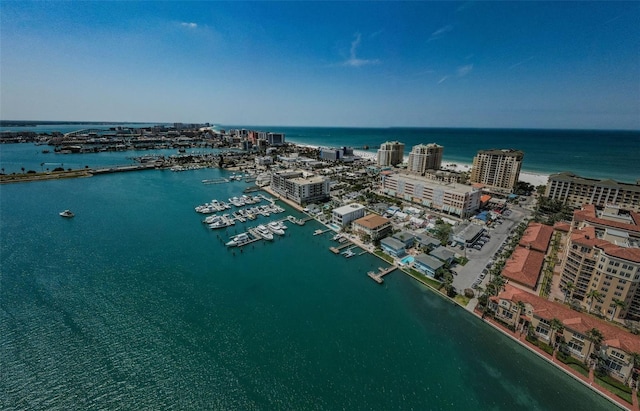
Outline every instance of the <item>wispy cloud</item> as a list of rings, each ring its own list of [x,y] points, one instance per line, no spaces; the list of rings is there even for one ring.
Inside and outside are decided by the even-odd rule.
[[[532,56],[524,60],[518,62],[508,67],[510,68],[507,69],[511,70],[528,62],[534,59],[534,57]]]
[[[470,65],[459,66],[456,70],[455,75],[448,74],[441,77],[437,84],[441,84],[453,77],[454,78],[456,77],[461,78],[466,76],[473,71],[473,64],[468,64]]]
[[[452,31],[454,26],[450,25],[446,25],[433,32],[430,36],[428,40],[429,41],[431,41],[436,40],[441,38],[447,33]]]
[[[463,77],[469,74],[473,69],[473,64],[468,64],[470,65],[467,65],[459,67],[458,68],[456,72],[458,77]]]
[[[377,59],[362,59],[357,57],[357,50],[361,42],[361,34],[356,32],[354,40],[351,43],[350,54],[349,58],[343,63],[343,65],[353,67],[359,67],[367,65],[379,64],[381,62]]]
[[[181,22],[180,25],[189,29],[194,29],[198,27],[197,23],[191,22]]]

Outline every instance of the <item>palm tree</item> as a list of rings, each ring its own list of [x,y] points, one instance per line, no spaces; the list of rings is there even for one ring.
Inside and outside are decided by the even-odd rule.
[[[587,354],[588,354],[591,349],[591,348],[592,343],[594,347],[594,351],[599,351],[599,348],[600,344],[604,338],[604,336],[598,329],[594,328],[593,328],[588,331],[587,331],[586,335],[589,339],[590,341],[589,349],[588,347]]]
[[[557,318],[554,317],[551,321],[550,323],[551,333],[550,339],[550,343],[554,349],[555,351],[555,345],[554,334],[563,330],[564,327],[562,321]]]
[[[591,313],[592,304],[594,299],[601,303],[602,299],[601,301],[602,294],[596,289],[594,289],[587,293],[586,296],[589,300],[589,304],[588,309],[589,313]]]
[[[618,307],[620,307],[622,311],[623,310],[625,309],[627,305],[625,301],[617,299],[618,298],[613,298],[613,304],[614,302],[613,308],[613,312],[610,319],[612,322],[615,315]]]
[[[516,305],[518,309],[517,318],[515,323],[516,327],[517,325],[520,321],[523,311],[524,313],[525,308],[525,304],[521,301],[517,301]]]
[[[570,282],[567,282],[563,288],[563,289],[565,296],[564,303],[566,303],[568,298],[572,297],[575,286],[573,282],[569,281]]]

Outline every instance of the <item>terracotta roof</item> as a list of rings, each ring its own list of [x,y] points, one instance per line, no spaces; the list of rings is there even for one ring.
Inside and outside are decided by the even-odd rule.
[[[586,336],[587,332],[595,327],[604,335],[603,344],[620,349],[628,353],[636,352],[640,352],[640,337],[633,334],[609,323],[586,314],[573,310],[562,304],[550,301],[507,284],[504,291],[498,297],[515,302],[521,301],[531,305],[536,316],[549,320],[556,318],[562,321],[566,328]]]
[[[581,229],[572,231],[571,240],[572,243],[592,248],[597,248],[603,250],[607,255],[619,258],[638,263],[640,260],[640,248],[632,247],[622,247],[602,239],[597,238],[596,235],[595,228],[591,226],[588,226]]]
[[[491,196],[487,194],[480,196],[480,200],[482,203],[489,202],[487,201],[491,200],[492,196]]]
[[[379,227],[385,224],[389,223],[390,220],[386,218],[376,214],[370,214],[354,221],[354,223],[360,225],[369,229],[374,229]]]
[[[525,231],[519,243],[520,246],[530,248],[541,252],[546,253],[548,247],[553,233],[553,227],[539,223],[531,222]]]
[[[587,204],[580,210],[574,211],[573,220],[580,222],[585,221],[607,227],[611,227],[633,232],[640,233],[640,226],[638,223],[640,220],[640,215],[635,212],[631,212],[631,217],[634,223],[632,224],[604,219],[597,217],[595,205],[591,204]]]
[[[564,222],[556,222],[553,227],[555,231],[556,230],[565,232],[569,232],[571,227],[572,226],[568,223]]]
[[[521,247],[517,247],[507,261],[502,271],[502,275],[507,278],[534,290],[541,272],[544,261],[544,254],[538,251]]]

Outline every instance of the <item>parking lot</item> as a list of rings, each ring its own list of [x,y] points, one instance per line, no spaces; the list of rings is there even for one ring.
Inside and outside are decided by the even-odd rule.
[[[508,214],[503,215],[502,220],[502,224],[495,224],[493,227],[486,229],[490,238],[479,250],[475,248],[466,248],[464,251],[457,248],[448,247],[453,251],[467,257],[469,260],[465,266],[458,265],[453,270],[458,273],[454,277],[453,285],[460,294],[466,288],[471,288],[475,281],[480,279],[479,285],[483,287],[488,280],[488,276],[484,274],[484,278],[480,278],[490,261],[493,260],[496,253],[500,247],[506,240],[512,229],[518,225],[522,220],[530,216],[531,211],[517,207],[513,207]]]

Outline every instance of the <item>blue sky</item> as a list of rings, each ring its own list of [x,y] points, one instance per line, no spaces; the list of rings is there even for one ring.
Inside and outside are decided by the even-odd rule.
[[[23,119],[167,122],[177,121],[245,125],[487,127],[640,129],[640,2],[154,2],[0,2],[0,118]]]

